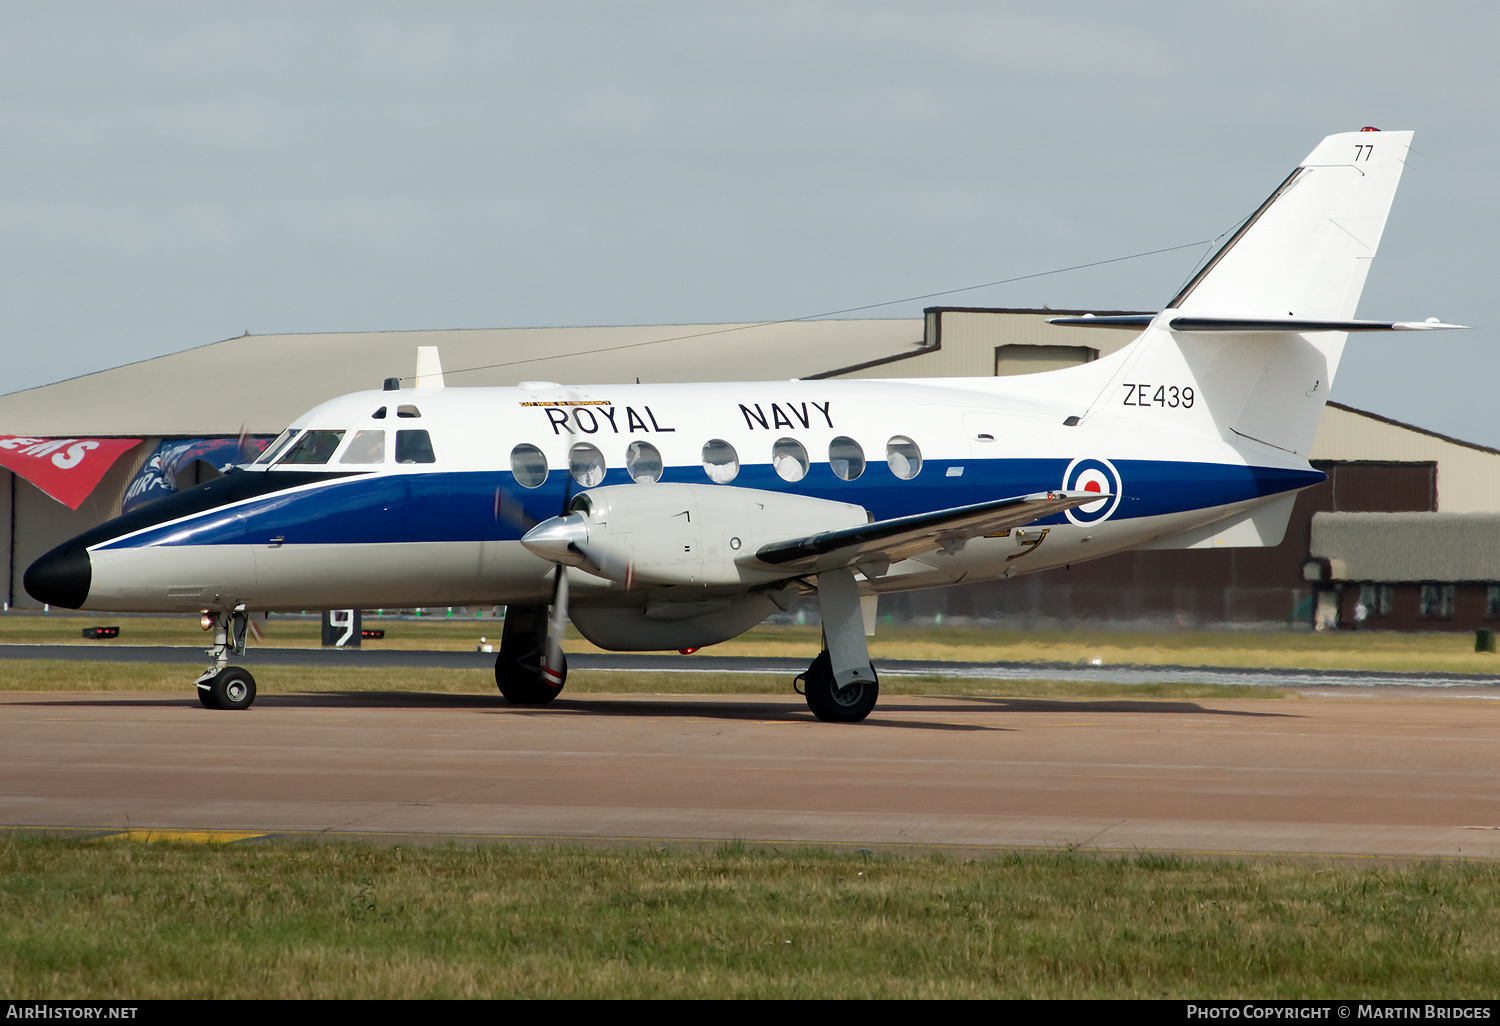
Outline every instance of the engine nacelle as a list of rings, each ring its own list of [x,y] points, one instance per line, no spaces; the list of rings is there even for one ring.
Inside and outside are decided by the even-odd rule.
[[[763,584],[787,577],[786,572],[748,560],[765,544],[866,524],[870,517],[862,506],[810,497],[729,486],[672,483],[603,486],[575,496],[569,514],[540,523],[522,539],[527,548],[546,559],[584,569],[599,576],[632,586],[637,583],[710,586]]]
[[[612,651],[651,651],[698,648],[719,643],[742,634],[784,606],[765,594],[754,594],[729,600],[666,603],[628,608],[576,606],[570,609],[570,619],[586,639],[601,648]]]

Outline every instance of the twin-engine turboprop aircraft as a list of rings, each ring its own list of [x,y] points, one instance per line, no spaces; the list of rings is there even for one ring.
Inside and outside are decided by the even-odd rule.
[[[1281,541],[1296,492],[1324,479],[1306,458],[1349,331],[1449,328],[1454,325],[1352,320],[1412,135],[1368,130],[1327,137],[1159,315],[1059,319],[1141,332],[1126,349],[1085,366],[1018,377],[949,379],[574,386],[528,381],[515,388],[443,388],[433,352],[420,355],[416,387],[354,393],[320,405],[295,422],[254,463],[104,524],[42,556],[24,576],[30,595],[55,606],[112,611],[201,611],[215,631],[214,661],[196,683],[204,706],[243,709],[255,699],[254,678],[227,658],[242,651],[248,613],[280,609],[502,604],[508,607],[495,679],[508,700],[539,705],[555,698],[567,675],[560,641],[568,618],[593,643],[610,650],[692,649],[735,637],[808,590],[818,594],[826,646],[801,677],[810,709],[822,720],[863,720],[879,694],[866,643],[878,594],[1029,573],[1137,547],[1263,546]]]

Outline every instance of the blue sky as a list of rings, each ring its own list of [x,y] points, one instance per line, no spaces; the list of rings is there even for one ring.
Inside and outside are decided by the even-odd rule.
[[[1324,134],[1366,126],[1416,129],[1415,148],[1359,313],[1480,325],[1474,332],[1353,339],[1332,397],[1477,442],[1500,446],[1490,398],[1500,363],[1488,308],[1495,236],[1500,7],[1477,3],[626,3],[0,3],[0,332],[7,392],[243,333],[772,320],[870,304],[1213,238],[1250,212]],[[1192,249],[952,297],[964,305],[1156,308],[1172,295],[1204,251]],[[875,316],[918,316],[921,302],[882,307]]]

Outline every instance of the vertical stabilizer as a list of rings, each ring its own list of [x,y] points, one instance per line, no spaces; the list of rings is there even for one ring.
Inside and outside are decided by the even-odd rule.
[[[1360,131],[1326,137],[1168,306],[1184,312],[1244,316],[1344,319],[1353,317],[1371,260],[1377,250],[1413,133]]]
[[[1294,170],[1129,348],[1095,406],[1138,405],[1142,397],[1121,386],[1160,387],[1193,397],[1190,408],[1177,417],[1178,425],[1218,435],[1253,459],[1307,456],[1347,339],[1346,323],[1353,316],[1402,171],[1413,133],[1366,130],[1329,136]]]
[[[419,346],[417,352],[415,387],[420,389],[445,387],[438,346]]]

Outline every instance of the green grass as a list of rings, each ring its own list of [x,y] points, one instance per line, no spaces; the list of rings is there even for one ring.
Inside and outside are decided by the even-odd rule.
[[[1151,632],[1109,631],[1082,626],[1070,631],[1009,631],[978,627],[913,627],[882,624],[870,645],[874,660],[917,659],[989,662],[1010,661],[1123,664],[1261,667],[1500,674],[1500,655],[1475,652],[1471,632],[1211,632],[1207,631]],[[67,644],[83,647],[166,644],[200,646],[207,642],[195,618],[48,616],[0,614],[0,643]],[[366,625],[386,629],[386,639],[365,643],[376,648],[472,651],[482,637],[497,642],[501,624],[487,613],[483,617],[461,616],[414,620],[370,619]],[[814,657],[820,645],[819,627],[762,625],[735,639],[704,650],[715,655]],[[281,647],[317,647],[321,642],[318,622],[273,617],[265,627],[264,644]],[[82,626],[116,622],[123,629],[117,641],[84,641],[80,636]],[[599,651],[571,630],[568,652]]]
[[[1077,851],[1007,854],[985,860],[758,850],[740,844],[705,850],[472,847],[409,848],[257,842],[223,845],[56,840],[0,835],[0,993],[26,998],[945,997],[1492,998],[1500,987],[1500,865],[1431,863],[1399,867],[1317,863],[1191,861],[1157,854],[1111,859]]]
[[[925,675],[884,677],[881,682],[882,695],[922,695],[1084,698],[1282,698],[1296,693],[1270,687],[1177,683],[1120,684],[1041,680],[990,680]],[[259,694],[322,692],[399,692],[485,695],[498,698],[492,671],[411,668],[301,667],[251,664]],[[0,691],[126,692],[161,691],[191,695],[190,685],[201,668],[195,664],[124,663],[77,660],[21,660],[0,658]],[[574,671],[569,673],[564,696],[599,694],[728,695],[791,694],[791,675],[663,672]]]

